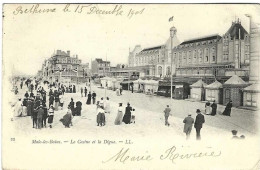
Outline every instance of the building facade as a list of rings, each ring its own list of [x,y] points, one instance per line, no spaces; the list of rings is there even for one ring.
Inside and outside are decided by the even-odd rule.
[[[170,38],[162,45],[161,45],[153,47],[145,48],[141,50],[141,46],[139,45],[135,47],[133,51],[129,53],[129,62],[128,64],[130,68],[131,66],[133,70],[138,70],[140,74],[141,77],[149,76],[154,77],[169,77],[171,74],[171,63],[170,65],[171,57],[171,40]],[[179,45],[179,41],[177,37],[174,37],[172,41],[173,41],[173,47]]]
[[[91,71],[93,75],[102,76],[106,76],[110,70],[110,61],[104,61],[100,58],[96,58],[93,62],[92,60],[91,67]]]
[[[248,32],[242,26],[239,20],[233,23],[229,29],[222,37],[218,35],[212,35],[191,40],[185,41],[178,46],[174,48],[174,57],[176,65],[176,77],[196,77],[200,78],[205,77],[214,77],[222,78],[229,77],[233,75],[237,75],[243,77],[249,77],[249,71],[250,39]]]
[[[78,81],[78,79],[84,79],[89,71],[89,63],[83,64],[82,65],[82,61],[78,58],[78,55],[71,56],[69,51],[66,52],[61,50],[57,50],[49,59],[46,59],[42,65],[41,74],[42,72],[42,78],[45,80],[52,82],[57,81],[67,83],[74,81]]]

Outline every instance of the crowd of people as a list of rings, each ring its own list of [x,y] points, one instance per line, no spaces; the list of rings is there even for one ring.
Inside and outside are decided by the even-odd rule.
[[[52,128],[55,112],[59,110],[63,110],[64,104],[64,93],[76,93],[76,85],[69,85],[67,86],[58,82],[52,83],[43,82],[43,84],[39,84],[39,82],[33,84],[29,81],[26,81],[26,92],[23,99],[19,98],[14,108],[15,110],[15,116],[30,116],[32,119],[32,124],[33,128],[39,129],[48,127]],[[81,87],[80,89],[81,97],[86,97],[86,105],[96,105],[96,118],[97,126],[106,126],[106,115],[111,113],[110,102],[110,97],[101,97],[100,100],[96,101],[97,95],[95,92],[90,90],[86,87]],[[201,139],[201,132],[202,126],[205,122],[205,118],[200,109],[196,110],[197,115],[195,119],[191,117],[191,114],[184,118],[183,123],[184,123],[184,127],[183,131],[186,135],[186,139],[189,139],[192,130],[193,124],[196,131],[196,139],[199,140]],[[123,103],[119,103],[116,116],[114,122],[115,125],[128,124],[135,123],[135,109],[128,103],[124,110]],[[74,116],[81,116],[82,105],[81,101],[74,102],[72,97],[68,103],[66,114],[59,121],[67,128],[73,125],[72,122]],[[214,116],[217,114],[217,105],[214,100],[212,103],[206,101],[205,108],[205,115],[209,115]],[[171,109],[168,104],[163,112],[165,119],[165,126],[171,126],[168,120],[171,115]],[[222,115],[231,116],[232,101],[230,101],[227,105]],[[117,95],[122,95],[122,88],[116,90]],[[23,81],[21,81],[20,88],[23,89]],[[232,131],[233,134],[237,132]]]

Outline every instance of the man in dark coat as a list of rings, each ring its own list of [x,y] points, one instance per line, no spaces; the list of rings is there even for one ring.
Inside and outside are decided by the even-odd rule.
[[[170,126],[169,122],[168,121],[169,114],[170,115],[172,114],[170,113],[171,111],[170,107],[169,106],[168,104],[164,111],[165,120],[165,124],[166,126]]]
[[[125,108],[125,113],[123,117],[123,122],[126,124],[130,124],[131,120],[131,116],[132,106],[131,108],[130,103],[128,103],[126,109]]]
[[[44,113],[42,119],[42,126],[46,128],[46,120],[48,116],[48,113],[47,108],[45,103],[44,102],[42,106],[43,106]]]
[[[212,108],[212,110],[211,115],[214,116],[216,115],[217,111],[217,104],[215,102],[215,100],[214,100],[211,106]]]
[[[189,139],[192,128],[194,121],[194,120],[191,116],[191,114],[189,114],[188,117],[186,117],[183,121],[184,125],[185,123],[184,128],[184,133],[186,133],[186,139],[188,140]]]
[[[49,94],[49,96],[53,95],[53,93],[52,89],[50,89]]]
[[[222,114],[226,116],[231,116],[231,115],[232,101],[230,101],[227,105],[223,113]]]
[[[75,116],[74,103],[73,98],[71,98],[71,103],[70,101],[69,106],[71,110],[73,116]]]
[[[79,101],[76,102],[75,115],[77,116],[81,116],[82,105],[83,104]]]
[[[73,93],[76,93],[76,87],[77,86],[73,85]]]
[[[92,96],[93,104],[95,104],[96,98],[96,94],[93,90]]]
[[[23,81],[21,81],[20,86],[21,90],[23,86]]]
[[[42,105],[40,105],[37,110],[37,128],[40,129],[43,127],[42,122],[44,121],[42,121],[44,113],[44,110]]]
[[[196,114],[197,112],[197,114],[194,126],[196,130],[196,139],[199,140],[201,139],[200,132],[200,131],[202,127],[203,123],[205,123],[205,121],[204,117],[201,113],[200,109],[197,109]]]
[[[54,100],[54,98],[53,93],[49,98],[49,108],[52,104],[53,106]]]
[[[30,97],[27,102],[27,116],[31,116],[33,111],[33,101],[32,97]]]

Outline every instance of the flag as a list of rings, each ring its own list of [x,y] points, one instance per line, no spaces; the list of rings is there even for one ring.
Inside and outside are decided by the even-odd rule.
[[[169,22],[173,21],[173,16],[169,18]]]

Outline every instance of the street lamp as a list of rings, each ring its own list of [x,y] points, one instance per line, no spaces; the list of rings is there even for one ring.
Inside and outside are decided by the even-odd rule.
[[[176,34],[177,30],[174,26],[170,28],[170,32],[171,44],[171,50],[170,48],[171,56],[171,83],[170,88],[171,96],[171,101],[173,96],[172,95],[172,85],[173,81],[172,83],[173,79],[173,73],[172,75],[173,69],[173,39]]]

